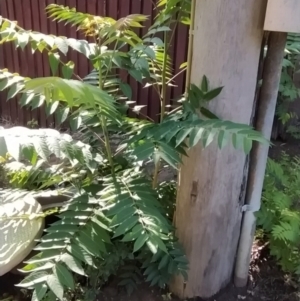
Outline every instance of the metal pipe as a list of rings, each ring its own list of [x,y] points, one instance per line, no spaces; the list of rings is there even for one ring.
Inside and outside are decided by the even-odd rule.
[[[250,166],[245,203],[246,204],[243,208],[244,214],[241,233],[237,255],[234,278],[234,284],[238,287],[242,287],[247,286],[249,266],[251,256],[251,252],[256,228],[256,221],[255,212],[260,209],[263,184],[268,154],[269,146],[258,143],[256,143],[251,153]],[[256,122],[256,129],[263,134],[265,138],[270,139],[272,130],[272,126],[274,118],[280,80],[284,53],[287,37],[287,33],[279,32],[271,32],[269,38],[268,49],[265,62],[260,98],[258,102],[258,106]]]

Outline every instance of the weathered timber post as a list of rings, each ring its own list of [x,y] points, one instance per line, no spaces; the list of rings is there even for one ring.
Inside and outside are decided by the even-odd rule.
[[[190,262],[189,279],[186,284],[181,277],[175,278],[171,286],[171,291],[182,298],[201,297],[211,297],[230,282],[232,275],[240,231],[244,193],[246,157],[242,152],[234,150],[230,145],[220,152],[214,143],[204,151],[200,144],[192,149],[181,168],[179,178],[175,224],[177,228],[177,234],[184,247]],[[249,0],[245,1],[237,0],[196,0],[196,6],[191,81],[198,85],[203,75],[207,76],[212,86],[224,86],[222,93],[211,105],[210,109],[222,118],[236,122],[249,123],[251,117],[257,81],[257,74],[263,34],[263,28],[266,5],[266,0]]]

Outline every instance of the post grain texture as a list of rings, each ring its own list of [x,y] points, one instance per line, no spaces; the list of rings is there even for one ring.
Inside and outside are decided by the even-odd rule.
[[[231,280],[240,232],[242,214],[241,209],[243,201],[243,188],[245,180],[246,157],[244,153],[233,149],[231,145],[220,151],[215,143],[206,149],[199,145],[188,152],[189,157],[185,158],[180,171],[175,222],[179,239],[183,245],[190,262],[189,279],[186,284],[181,277],[176,277],[171,285],[172,292],[182,298],[200,297],[204,298],[211,297],[228,284]],[[212,87],[224,86],[221,95],[211,103],[210,109],[222,119],[249,124],[251,117],[257,82],[257,77],[260,53],[263,36],[263,28],[266,6],[266,0],[249,0],[245,1],[237,0],[197,0],[192,64],[192,82],[199,85],[203,75],[207,76]]]

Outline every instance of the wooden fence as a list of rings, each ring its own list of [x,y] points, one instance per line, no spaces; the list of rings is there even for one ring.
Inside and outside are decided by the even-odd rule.
[[[129,14],[144,14],[149,16],[149,21],[146,22],[145,28],[140,29],[140,35],[145,34],[148,28],[156,14],[155,7],[155,1],[149,0],[2,0],[0,3],[0,15],[13,20],[17,20],[19,25],[25,28],[45,33],[76,38],[84,38],[73,28],[69,26],[65,26],[61,23],[58,24],[47,18],[45,11],[45,7],[51,3],[55,3],[71,7],[76,7],[77,11],[87,12],[95,15],[108,16],[117,19],[125,16]],[[32,56],[30,48],[26,48],[24,51],[16,50],[13,44],[6,44],[0,47],[0,68],[8,68],[10,72],[17,72],[24,76],[34,77],[43,76],[49,76],[50,72],[47,55],[37,53]],[[5,120],[7,119],[14,124],[22,125],[26,125],[28,121],[36,120],[41,127],[52,126],[56,123],[53,116],[47,117],[43,109],[31,110],[20,107],[17,99],[6,101],[5,93],[0,93],[0,117]],[[142,112],[157,121],[159,112],[159,102],[157,94],[151,89],[143,87],[130,78],[129,83],[133,90],[133,99],[140,105],[148,105]],[[186,59],[188,39],[188,28],[184,26],[179,26],[176,31],[170,50],[170,54],[174,61],[173,66],[175,72],[179,70],[179,67]],[[92,69],[86,58],[81,55],[71,51],[66,59],[71,60],[76,63],[75,72],[81,76],[85,76]],[[182,74],[176,78],[176,86],[168,91],[168,99],[171,100],[183,92],[184,82],[184,75]]]

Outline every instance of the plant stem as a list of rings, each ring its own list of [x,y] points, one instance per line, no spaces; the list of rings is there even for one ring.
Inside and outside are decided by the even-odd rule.
[[[167,75],[166,77],[167,69],[167,62],[168,46],[168,42],[167,38],[168,38],[167,32],[164,32],[164,56],[163,61],[162,80],[162,85],[160,97],[161,103],[161,109],[160,122],[162,122],[165,116],[166,103],[167,87]],[[155,164],[155,168],[154,170],[152,186],[154,190],[157,186],[159,169],[160,167],[160,160],[158,160]]]
[[[159,160],[156,164],[155,162],[155,167],[153,176],[152,187],[154,190],[157,186],[158,182],[158,176],[160,164],[160,162]]]
[[[107,154],[109,163],[111,167],[111,171],[114,178],[115,177],[114,164],[113,160],[111,147],[109,139],[109,135],[108,134],[106,120],[104,116],[101,116],[101,125],[103,129],[104,136],[104,140]]]
[[[108,132],[107,127],[106,118],[102,115],[101,114],[100,119],[101,125],[103,130],[105,146],[109,163],[111,168],[111,172],[114,179],[115,179],[114,162],[113,162],[111,146],[110,144]],[[100,58],[98,62],[99,68],[99,73],[98,84],[100,89],[102,89],[103,85],[102,75],[101,70],[101,60]]]
[[[172,77],[167,83],[168,84],[169,84],[177,77],[183,73],[187,71],[186,70],[188,69],[184,68],[181,70]]]
[[[117,39],[115,43],[115,45],[113,51],[112,56],[109,62],[109,65],[106,72],[104,79],[105,82],[107,78],[109,72],[112,67],[113,62],[113,58],[114,56],[118,45],[119,39]]]
[[[191,21],[189,35],[188,53],[187,62],[187,68],[186,79],[185,92],[185,96],[187,96],[188,92],[191,82],[191,70],[192,64],[193,48],[194,30],[195,16],[196,0],[192,0],[191,11]]]
[[[166,78],[167,69],[166,71],[167,65],[167,59],[168,49],[168,45],[167,36],[168,38],[167,32],[164,32],[164,55],[163,62],[162,79],[161,98],[161,110],[160,121],[162,122],[164,118],[165,114],[166,101],[167,87],[167,76]]]

